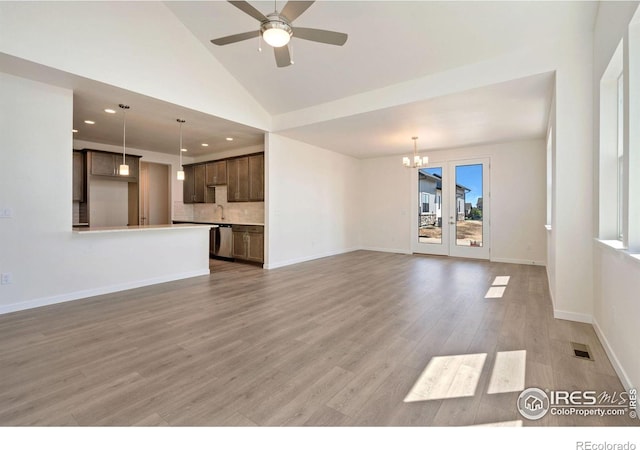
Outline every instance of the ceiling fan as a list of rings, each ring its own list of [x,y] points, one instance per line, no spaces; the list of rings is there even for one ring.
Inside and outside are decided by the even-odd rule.
[[[288,1],[280,13],[276,9],[273,13],[265,15],[245,1],[229,1],[232,5],[261,22],[258,30],[241,33],[211,40],[213,44],[221,46],[234,43],[261,36],[267,44],[274,47],[275,59],[278,67],[285,67],[292,64],[288,43],[292,37],[328,44],[341,46],[346,42],[348,35],[344,33],[311,28],[293,27],[292,22],[310,7],[315,1]]]

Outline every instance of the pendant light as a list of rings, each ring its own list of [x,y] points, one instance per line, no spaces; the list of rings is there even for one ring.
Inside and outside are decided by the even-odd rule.
[[[418,168],[424,165],[428,164],[428,156],[420,157],[417,152],[417,141],[418,137],[413,136],[412,139],[414,142],[413,161],[408,157],[403,157],[403,163],[404,167],[411,168]]]
[[[126,111],[131,108],[127,105],[119,104],[119,106],[123,111],[123,159],[122,163],[119,167],[119,176],[129,176],[129,167],[126,163]]]
[[[182,166],[182,126],[186,121],[182,119],[178,118],[177,121],[180,125],[180,129],[179,150],[180,168],[177,172],[177,180],[180,181],[184,181],[185,178],[185,174],[184,170]]]

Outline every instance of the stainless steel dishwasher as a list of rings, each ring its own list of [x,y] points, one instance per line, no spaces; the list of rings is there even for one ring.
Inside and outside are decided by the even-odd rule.
[[[214,257],[226,259],[232,259],[233,239],[232,228],[232,224],[217,224],[217,227],[211,229],[211,237],[212,239],[210,251]]]

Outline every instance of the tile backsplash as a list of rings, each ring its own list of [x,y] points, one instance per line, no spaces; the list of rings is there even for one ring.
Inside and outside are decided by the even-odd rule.
[[[196,221],[209,222],[217,222],[264,224],[264,202],[227,202],[227,186],[217,186],[215,194],[216,203],[185,204],[180,201],[174,202],[174,220]],[[222,219],[222,211],[224,212],[224,219]],[[217,206],[222,206],[222,210]]]

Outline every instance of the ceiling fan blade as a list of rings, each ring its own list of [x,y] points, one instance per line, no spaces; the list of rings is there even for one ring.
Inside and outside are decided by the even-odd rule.
[[[288,46],[284,45],[286,46],[280,47],[274,47],[274,51],[277,67],[286,67],[291,65],[290,55]]]
[[[347,41],[348,35],[344,33],[318,29],[293,27],[293,36],[299,38],[312,41],[334,45],[342,46]]]
[[[263,14],[251,5],[245,1],[229,1],[232,5],[261,22],[268,20]]]
[[[294,20],[307,10],[315,1],[289,1],[282,10],[280,14],[284,16],[291,22]]]
[[[216,39],[212,39],[210,42],[216,45],[220,46],[238,42],[246,40],[251,38],[258,37],[261,31],[257,30],[253,31],[231,35]]]

